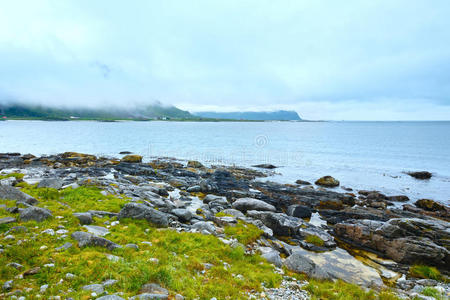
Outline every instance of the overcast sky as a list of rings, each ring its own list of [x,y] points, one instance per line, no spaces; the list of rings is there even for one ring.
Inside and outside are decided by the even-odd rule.
[[[450,0],[304,1],[242,0],[206,1],[150,1],[48,0],[18,1],[0,0],[0,101],[15,100],[64,105],[129,105],[133,103],[150,103],[156,100],[192,111],[216,110],[225,111],[294,109],[305,119],[366,120],[450,119]]]

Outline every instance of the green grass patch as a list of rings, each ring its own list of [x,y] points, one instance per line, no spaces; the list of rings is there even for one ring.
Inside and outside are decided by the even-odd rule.
[[[441,280],[442,278],[440,271],[438,270],[434,267],[423,265],[414,265],[410,267],[409,272],[411,276],[418,278],[432,279],[437,280]]]
[[[306,242],[317,246],[322,246],[324,245],[324,241],[319,237],[315,235],[307,235],[305,239]]]
[[[263,233],[263,231],[259,229],[259,228],[252,224],[249,224],[241,221],[237,221],[239,222],[234,226],[226,226],[224,230],[225,234],[230,237],[236,238],[237,239],[239,243],[246,245],[255,242]]]
[[[24,176],[24,174],[20,173],[9,173],[11,174],[1,175],[0,176],[0,180],[12,177],[16,178],[18,181],[22,180]]]
[[[422,290],[421,294],[432,297],[438,300],[444,299],[444,297],[436,288],[432,287],[426,287]]]

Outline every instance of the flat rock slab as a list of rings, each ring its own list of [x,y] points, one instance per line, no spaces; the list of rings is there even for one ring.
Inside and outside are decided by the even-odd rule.
[[[24,202],[28,204],[33,205],[37,204],[38,202],[35,198],[25,193],[14,187],[5,185],[0,185],[0,199],[7,200],[15,200],[19,202]]]
[[[13,217],[3,217],[5,218],[0,218],[0,224],[6,224],[16,222],[16,219]]]
[[[96,236],[102,237],[110,233],[108,229],[104,227],[92,225],[84,225],[83,227],[87,229],[88,232],[93,234]]]
[[[272,205],[260,200],[252,198],[240,198],[235,201],[232,205],[233,208],[238,210],[244,212],[244,213],[249,210],[264,211],[270,211],[275,212],[276,208]]]
[[[144,219],[151,223],[161,227],[168,227],[169,221],[168,215],[164,213],[149,207],[142,204],[132,203],[127,203],[122,209],[119,214],[118,217],[119,220],[123,218]]]
[[[63,182],[61,179],[57,178],[46,178],[42,180],[39,183],[37,187],[40,188],[50,188],[59,189],[63,186]]]
[[[97,298],[97,300],[125,300],[125,299],[119,296],[115,295],[108,295],[104,296]]]

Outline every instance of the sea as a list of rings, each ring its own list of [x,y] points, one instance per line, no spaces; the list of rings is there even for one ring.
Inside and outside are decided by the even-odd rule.
[[[355,190],[376,190],[388,195],[407,195],[413,201],[426,198],[450,204],[450,122],[445,121],[439,122],[203,122],[141,121],[102,122],[94,121],[45,121],[9,120],[0,123],[0,152],[15,152],[45,155],[73,151],[105,156],[121,157],[118,152],[127,151],[142,155],[147,162],[157,157],[173,157],[182,161],[197,160],[207,165],[232,165],[248,167],[259,164],[272,164],[277,166],[269,177],[261,179],[285,183],[294,183],[299,179],[313,182],[322,176],[329,175],[339,180],[341,184],[335,191],[343,191],[343,187]],[[428,180],[416,180],[405,172],[424,170],[431,172],[433,176]]]

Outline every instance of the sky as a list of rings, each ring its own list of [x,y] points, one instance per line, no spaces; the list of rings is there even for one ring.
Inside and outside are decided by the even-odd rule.
[[[296,110],[302,118],[316,120],[450,120],[450,1],[444,0],[311,1],[235,0],[218,1],[150,0],[117,1],[61,0],[0,0],[0,102],[16,101],[65,106],[117,106],[142,105],[158,101],[192,111],[262,111],[284,109]]]

